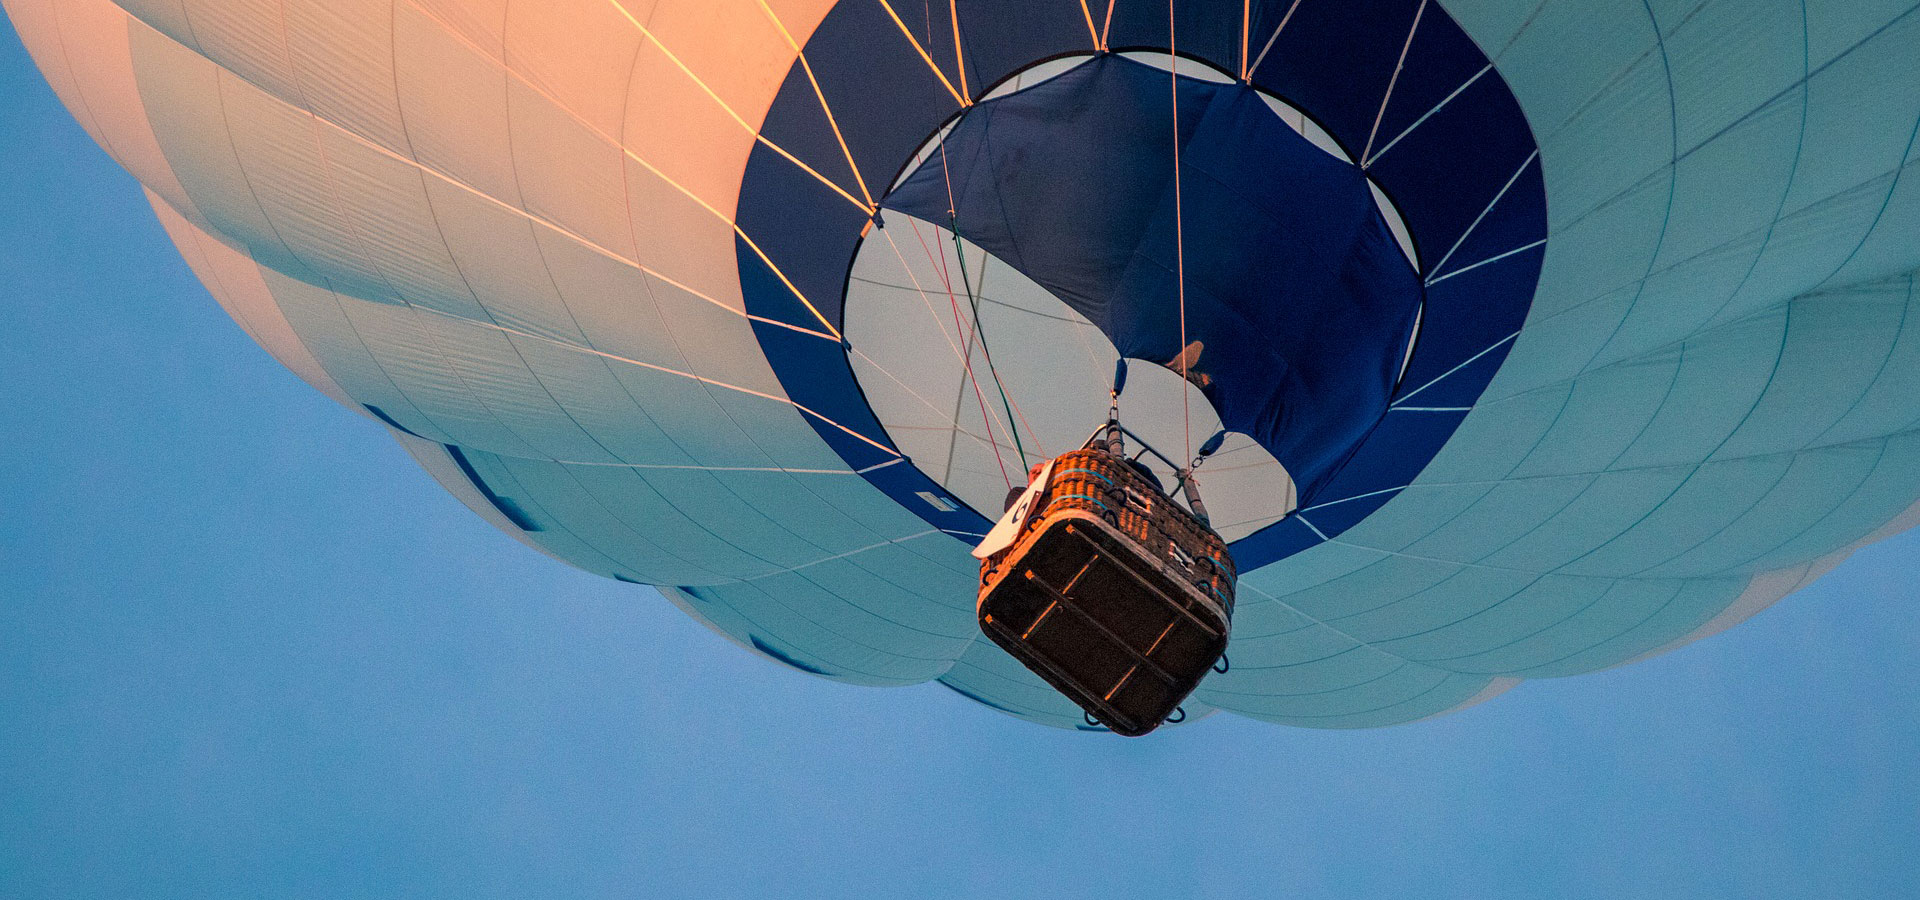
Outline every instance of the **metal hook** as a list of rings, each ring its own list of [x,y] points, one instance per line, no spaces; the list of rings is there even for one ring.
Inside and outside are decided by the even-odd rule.
[[[1223,653],[1211,670],[1219,674],[1226,674],[1230,669],[1230,661],[1227,654]]]
[[[1183,722],[1187,719],[1187,714],[1183,706],[1177,706],[1174,713],[1178,718],[1169,717],[1166,721],[1167,724],[1179,724]]]
[[[1179,470],[1182,478],[1189,478],[1203,463],[1220,449],[1224,443],[1228,433],[1226,429],[1222,428],[1211,436],[1201,445],[1193,459],[1185,469]]]

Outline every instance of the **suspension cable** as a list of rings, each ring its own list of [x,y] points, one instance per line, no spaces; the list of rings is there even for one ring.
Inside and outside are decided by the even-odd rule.
[[[993,418],[989,413],[976,375],[971,366],[972,334],[965,329],[960,320],[957,303],[946,268],[944,251],[939,256],[935,271],[940,274],[950,301],[956,330],[962,341],[960,351],[966,378],[971,384],[981,411],[989,445],[992,450],[1006,486],[1011,489],[1013,485],[1010,474],[1000,452],[1000,446],[994,435]],[[930,262],[934,262],[935,253],[920,232],[917,221],[908,216],[908,221],[912,226]],[[954,426],[958,428],[958,414]]]
[[[1172,102],[1176,241],[1176,279],[1179,315],[1180,349],[1177,357],[1183,382],[1190,382],[1189,373],[1193,360],[1189,359],[1188,348],[1184,267],[1184,235],[1182,206],[1181,155],[1179,119],[1179,96],[1177,41],[1175,7],[1176,0],[1168,0],[1169,22],[1169,49],[1171,73],[1170,78]],[[1184,443],[1184,456],[1190,457],[1192,453],[1189,383],[1182,383],[1181,389]]]
[[[995,385],[1008,418],[1008,428],[1014,439],[1015,449],[1019,454],[1022,466],[1027,465],[1028,460],[1016,423],[1025,424],[1024,417],[1017,413],[1009,398],[993,361],[981,315],[979,299],[971,285],[964,253],[963,242],[957,230],[957,217],[952,217],[950,223],[963,289],[968,297],[973,318],[974,330],[978,336],[990,377]]]
[[[953,241],[963,289],[968,297],[973,323],[973,332],[978,338],[990,377],[1002,402],[1007,430],[1011,435],[1023,470],[1028,466],[1028,459],[1019,431],[1023,418],[1016,413],[994,363],[981,315],[979,299],[972,287],[957,221],[957,207],[948,156],[944,143],[946,128],[936,132],[944,182],[949,202],[949,228]],[[956,59],[964,59],[959,45],[961,40],[957,17],[957,6],[950,4],[953,21]],[[927,2],[928,44],[932,43],[932,26],[931,3]],[[961,77],[964,88],[964,66],[962,62]]]

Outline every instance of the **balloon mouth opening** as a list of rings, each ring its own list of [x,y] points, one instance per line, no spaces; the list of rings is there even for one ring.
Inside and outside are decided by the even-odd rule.
[[[1532,128],[1497,67],[1444,9],[1404,0],[1404,22],[1419,21],[1417,37],[1371,8],[1309,4],[1281,21],[1252,21],[1258,51],[1234,39],[1242,4],[1197,0],[1180,25],[1180,60],[1173,62],[1164,20],[1114,18],[1111,47],[1144,49],[1088,54],[1086,23],[1058,11],[967,17],[965,63],[950,43],[898,54],[875,52],[874,31],[898,26],[866,6],[837,4],[806,40],[760,130],[770,143],[837,160],[867,174],[880,210],[821,187],[771,147],[753,149],[740,184],[736,247],[743,299],[768,364],[820,437],[853,473],[930,527],[970,543],[986,531],[1023,459],[1059,446],[1025,447],[1025,425],[985,434],[989,416],[1040,425],[1019,387],[1002,403],[993,371],[1016,358],[1023,340],[1038,360],[1106,352],[1164,366],[1197,341],[1199,385],[1153,365],[1138,368],[1170,379],[1170,405],[1186,407],[1179,432],[1163,443],[1178,449],[1206,433],[1196,416],[1211,412],[1269,454],[1298,489],[1266,510],[1299,509],[1234,541],[1233,554],[1251,570],[1335,538],[1402,494],[1447,445],[1500,368],[1532,305],[1546,251],[1545,181]],[[913,199],[932,152],[943,149],[963,189],[968,158],[953,149],[990,117],[1005,137],[1025,95],[1043,95],[1097,68],[1133,76],[1107,78],[1105,88],[1146,80],[1131,101],[1138,126],[1110,130],[1109,141],[1026,140],[1033,153],[1162,137],[1258,132],[1256,140],[1190,140],[1193,164],[1241,169],[1209,215],[1186,198],[1188,314],[1226,309],[1193,294],[1237,295],[1216,283],[1225,273],[1312,297],[1341,286],[1259,271],[1288,248],[1354,235],[1319,215],[1260,239],[1214,240],[1207,227],[1287,195],[1301,172],[1335,168],[1339,189],[1315,194],[1374,227],[1361,266],[1323,265],[1320,273],[1400,282],[1388,295],[1406,302],[1331,335],[1368,334],[1363,363],[1328,377],[1333,392],[1262,405],[1257,376],[1300,360],[1356,358],[1347,350],[1280,354],[1267,346],[1314,333],[1312,321],[1276,328],[1200,322],[1183,341],[1175,314],[1152,305],[1176,292],[1161,287],[1130,293],[1131,321],[1082,308],[1089,296],[1060,290],[1058,274],[995,243],[964,190]],[[1002,488],[960,497],[932,435],[982,451],[979,467]],[[1055,307],[1009,310],[1001,293],[1010,271],[1030,275]],[[968,373],[967,322],[977,297],[994,365],[978,354],[979,393]],[[1086,123],[1082,103],[1026,110],[1030,122],[1055,130]],[[1016,222],[1015,236],[1151,221],[1137,216],[1090,216],[1051,230]],[[1099,415],[1110,368],[1088,361],[1083,378]],[[1291,448],[1270,438],[1339,425]],[[1138,112],[1178,96],[1182,118]],[[997,265],[984,287],[953,276]],[[1036,316],[1070,311],[1086,321],[1075,328]],[[912,423],[888,405],[924,410],[932,422]],[[961,415],[977,418],[976,441],[953,426]],[[1337,394],[1352,383],[1371,386],[1356,402]],[[994,316],[1025,316],[1028,326],[995,327]],[[1304,305],[1336,319],[1349,304]],[[1174,245],[1174,241],[1118,241],[1121,249]],[[906,319],[917,314],[923,339],[907,340]],[[1191,111],[1231,113],[1218,121],[1184,118]],[[946,375],[930,384],[915,373],[937,367]],[[953,299],[935,273],[944,257]],[[1222,472],[1209,463],[1209,503]],[[1138,177],[1108,175],[1114,185],[1137,185]],[[1149,251],[1135,275],[1161,263]],[[1172,329],[1137,328],[1142,322],[1175,322]],[[1311,247],[1324,260],[1351,254]]]
[[[1186,322],[1171,308],[1101,309],[1101,303],[1143,287],[1120,285],[1093,298],[1060,284],[1059,272],[1117,267],[1126,257],[1101,235],[1082,240],[1103,219],[1134,233],[1154,230],[1154,211],[1140,205],[1094,203],[1060,217],[1025,219],[998,193],[1022,191],[1016,168],[1037,164],[1013,133],[1032,110],[1082,104],[1148,83],[1157,89],[1139,99],[1159,98],[1173,82],[1246,92],[1237,111],[1253,116],[1264,140],[1289,140],[1275,160],[1310,158],[1307,165],[1339,167],[1348,173],[1346,215],[1371,216],[1384,238],[1369,266],[1397,268],[1405,298],[1375,343],[1391,344],[1380,394],[1403,376],[1417,340],[1422,306],[1417,288],[1418,253],[1400,211],[1333,137],[1304,112],[1268,92],[1245,89],[1218,68],[1162,52],[1056,57],[1014,73],[943,124],[917,148],[883,196],[875,222],[855,251],[842,317],[854,376],[889,438],[943,489],[990,519],[1033,462],[1074,448],[1105,416],[1114,359],[1124,356],[1159,365],[1141,366],[1122,406],[1127,425],[1175,455],[1224,426],[1235,432],[1206,473],[1215,522],[1230,541],[1281,521],[1300,504],[1300,488],[1263,430],[1246,397],[1231,395],[1237,369],[1282,368],[1286,361],[1261,359],[1244,345],[1210,336],[1197,315],[1210,296],[1196,288]],[[1234,245],[1229,252],[1255,256],[1272,233],[1237,231],[1187,200],[1186,253],[1194,242]],[[1265,295],[1253,304],[1288,302],[1288,286],[1242,280],[1236,287]],[[969,228],[983,198],[992,197],[1006,227]],[[1167,147],[1174,143],[1173,112],[1148,109],[1142,118],[1163,121]],[[1355,427],[1322,456],[1341,456],[1363,429]],[[1010,165],[983,164],[983,155],[1009,149],[1018,159]],[[1026,139],[1038,144],[1070,139],[1043,126]],[[1185,147],[1197,155],[1208,151],[1206,134],[1185,134]],[[1051,260],[1036,261],[1035,241],[1067,249]],[[976,129],[967,120],[985,109],[1005,119]],[[970,199],[965,186],[996,178],[1006,181]],[[1205,322],[1217,331],[1235,310],[1208,311]],[[1082,195],[1111,188],[1095,180],[1076,186]],[[1126,60],[1120,72],[1097,71],[1116,56]],[[1178,294],[1177,279],[1147,286]],[[1238,383],[1271,390],[1273,383],[1242,377]],[[1051,84],[1058,96],[1039,96],[1035,89]]]

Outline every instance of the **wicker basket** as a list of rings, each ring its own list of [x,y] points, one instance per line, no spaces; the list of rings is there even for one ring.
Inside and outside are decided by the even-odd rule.
[[[1235,569],[1222,538],[1165,495],[1154,479],[1123,458],[1098,448],[1067,453],[1054,461],[1034,511],[1010,547],[984,560],[978,613],[982,629],[996,643],[1114,732],[1134,737],[1151,731],[1174,713],[1225,651],[1234,597]]]

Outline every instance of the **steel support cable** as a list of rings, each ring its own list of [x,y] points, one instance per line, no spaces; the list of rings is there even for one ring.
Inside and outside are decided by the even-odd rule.
[[[297,106],[248,78],[209,59],[218,67],[223,77],[231,77],[264,93],[274,102],[327,127],[330,131],[375,153],[564,237],[587,250],[657,279],[708,303],[750,320],[837,342],[841,339],[837,332],[827,333],[752,314],[675,279],[617,251],[602,245],[556,222],[498,198],[456,177],[388,147],[330,118]],[[557,108],[574,118],[611,146],[662,179],[663,183],[693,200],[725,222],[758,253],[757,244],[739,228],[735,222],[677,183],[667,178],[648,162],[603,134],[570,109],[510,68],[502,68],[506,73],[553,102]],[[795,296],[812,309],[806,298],[793,289]],[[777,267],[773,267],[775,274],[786,280]],[[821,317],[822,324],[832,329]]]
[[[1005,466],[997,441],[993,437],[993,422],[984,400],[984,395],[978,384],[978,378],[971,365],[971,345],[970,334],[960,322],[957,300],[953,293],[950,280],[945,270],[943,253],[938,268],[947,289],[956,330],[962,337],[963,349],[962,361],[965,373],[973,388],[988,434],[988,439],[1006,485],[1011,490],[1012,480]],[[931,262],[934,257],[931,246],[927,244],[918,227],[917,220],[908,218]],[[958,430],[957,415],[954,427]]]
[[[717,91],[701,78],[618,0],[607,1],[639,31],[646,41],[654,45],[668,61],[684,74],[730,118],[762,144],[798,167],[855,206],[871,211],[871,203],[865,204],[790,152],[766,138],[749,122],[721,97]],[[775,25],[786,36],[786,32],[776,18]]]
[[[965,107],[972,105],[971,100],[958,89],[931,56],[888,0],[878,0],[900,32],[912,45],[914,49],[947,91],[960,106]]]
[[[975,332],[978,336],[990,377],[995,385],[1007,415],[1032,431],[1031,427],[1011,402],[995,366],[981,316],[979,301],[972,288],[969,275],[967,271],[962,239],[957,233],[957,220],[953,222],[953,238],[963,289],[968,297]],[[1022,467],[1027,466],[1027,456],[1015,422],[1008,422],[1008,428],[1014,439],[1015,449],[1019,454]]]
[[[1242,16],[1240,26],[1239,55],[1239,78],[1243,83],[1249,81],[1249,73],[1248,68],[1249,34],[1251,22],[1251,0],[1243,0]]]
[[[977,321],[979,317],[979,306],[983,303],[1001,306],[1002,308],[1018,310],[1022,308],[1003,303],[995,303],[985,295],[987,278],[991,265],[995,260],[991,255],[983,253],[979,275],[979,284],[969,288]],[[1041,443],[1039,433],[1025,417],[1024,410],[1019,403],[1011,401],[1009,396],[1006,402],[1019,423],[1036,442],[1035,458],[1042,459],[1051,458]],[[1086,344],[1084,335],[1077,335],[1084,348]],[[996,371],[993,376],[998,384],[999,377]],[[1094,358],[1095,366],[1099,361]],[[964,260],[962,260],[964,274]]]
[[[1300,4],[1301,0],[1294,0],[1273,33],[1265,43],[1248,68],[1246,77],[1250,79],[1253,73],[1257,71],[1283,31]]]
[[[1019,424],[1024,420],[1016,412],[998,375],[980,314],[978,301],[971,287],[971,280],[967,271],[962,241],[957,224],[957,206],[953,190],[950,165],[944,142],[946,129],[936,133],[944,183],[949,201],[949,227],[960,269],[961,282],[969,300],[969,309],[973,322],[973,333],[978,336],[983,355],[1006,416],[1005,427],[1011,436],[1023,470],[1027,465],[1027,457],[1019,432]],[[950,4],[957,60],[963,60],[957,16],[957,6]],[[952,300],[952,279],[948,273],[943,252],[940,256],[940,269]],[[932,17],[928,0],[927,20],[928,44],[932,43]],[[965,74],[963,61],[960,76],[965,89]],[[969,106],[972,102],[969,94],[966,101]],[[974,383],[977,392],[978,384],[976,376]],[[969,358],[968,372],[972,375]],[[1008,487],[1013,486],[1009,478]],[[955,313],[957,320],[957,299]]]
[[[558,347],[595,356],[614,362],[622,363],[787,405],[892,456],[901,456],[896,450],[870,438],[854,429],[787,397],[778,396],[694,373],[615,354],[572,341],[538,334],[429,307],[409,304],[407,308],[422,314],[428,314],[472,326],[549,344]]]
[[[908,278],[913,283],[911,288],[858,278],[853,280],[901,290],[912,290],[921,298],[925,307],[957,361],[967,365],[970,352],[971,339],[968,332],[959,320],[957,313],[957,301],[953,296],[949,280],[947,291],[954,314],[954,322],[957,336],[970,347],[965,353],[954,341],[955,335],[949,335],[937,315],[927,291],[920,283],[911,266],[890,233],[883,229],[879,229]],[[861,357],[904,388],[905,383],[866,354],[854,347],[853,352]],[[919,234],[916,223],[914,227],[923,249],[938,275],[945,268],[942,264],[934,261],[931,245]],[[954,430],[990,446],[998,446],[996,442],[990,442],[956,428]],[[1023,414],[1015,404],[1012,408],[1022,424],[1026,424]],[[1003,420],[999,422],[1001,427],[1011,432],[1013,428],[1012,423]],[[972,374],[969,370],[967,378],[972,379]],[[992,422],[988,422],[990,435]],[[923,397],[922,403],[927,403]],[[975,317],[977,322],[977,311]]]
[[[964,49],[958,17],[957,0],[949,0],[949,9],[957,73],[966,103],[970,106],[973,102],[967,77]],[[931,15],[929,11],[929,28],[931,28]]]
[[[967,271],[962,239],[958,231],[957,216],[952,190],[950,171],[943,139],[940,148],[943,172],[949,197],[949,225],[960,270],[962,285],[969,299],[969,308],[973,323],[972,334],[977,335],[989,371],[1007,416],[1005,426],[1012,437],[1023,469],[1027,464],[1027,458],[1017,425],[1025,423],[1024,417],[1017,413],[1007,394],[993,361],[990,348],[980,313],[979,301],[974,291]],[[950,298],[952,294],[951,281],[946,269],[945,256],[941,253],[942,278],[946,280]]]
[[[1097,28],[1090,8],[1085,0],[1079,0],[1087,27],[1096,52],[1104,49],[1102,43],[1100,34]]]
[[[796,55],[860,189],[869,213],[877,215],[877,207],[852,151],[842,132],[830,105],[803,49],[765,0],[757,0],[761,8]]]
[[[1360,157],[1364,167],[1365,161],[1371,158],[1374,144],[1386,109],[1390,101],[1398,80],[1404,69],[1407,56],[1427,5],[1427,0],[1423,0],[1417,9],[1388,85],[1375,117],[1364,149]]]
[[[1179,316],[1179,354],[1176,358],[1183,381],[1190,383],[1189,374],[1193,361],[1188,352],[1185,281],[1184,274],[1184,234],[1179,121],[1177,31],[1175,10],[1176,0],[1168,0],[1169,22],[1170,88],[1172,102],[1174,199],[1176,259],[1176,280]],[[1192,458],[1190,403],[1188,385],[1184,383],[1181,387],[1183,422],[1183,458]]]
[[[862,351],[856,346],[852,352],[891,380],[910,396],[937,414],[945,415],[940,408]],[[958,428],[956,424],[945,429],[964,435],[977,442],[993,446],[991,442],[967,430]],[[917,426],[897,424],[889,427],[889,430],[898,429],[915,429],[926,430],[928,426]]]

